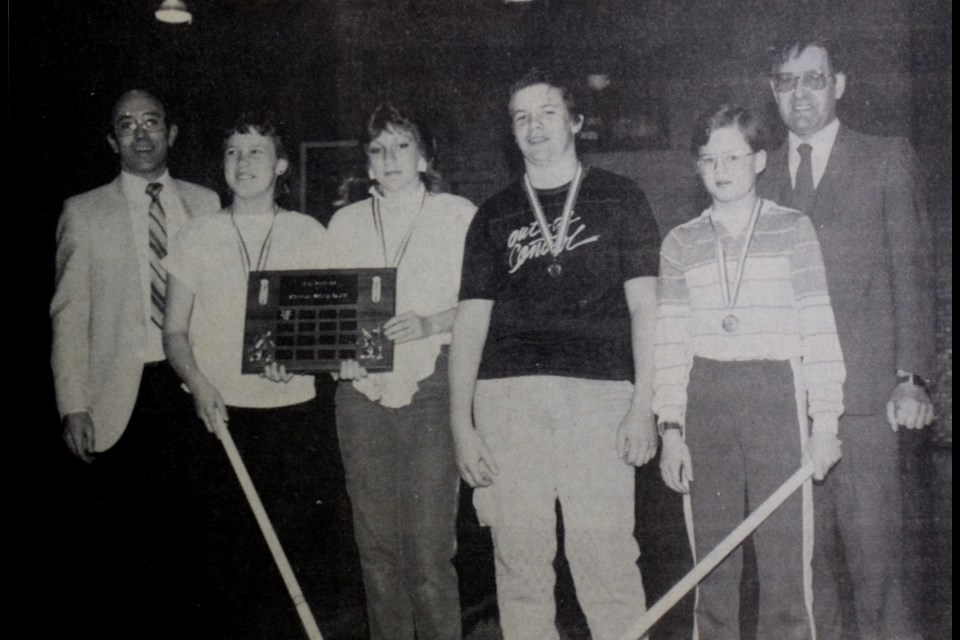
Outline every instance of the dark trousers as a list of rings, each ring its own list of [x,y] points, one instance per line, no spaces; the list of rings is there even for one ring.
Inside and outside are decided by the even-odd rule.
[[[79,606],[74,631],[88,629],[92,638],[150,638],[177,639],[190,637],[194,574],[197,558],[194,554],[200,507],[192,492],[193,472],[190,462],[195,459],[202,442],[191,421],[192,402],[179,385],[179,380],[166,362],[146,364],[134,412],[122,437],[113,448],[97,455],[89,466],[75,461],[66,476],[72,485],[63,489],[73,492],[72,504],[65,506],[74,520],[62,538],[78,545],[62,565],[72,592],[65,595],[71,606]]]
[[[371,640],[448,640],[461,638],[457,574],[452,563],[456,550],[456,516],[459,481],[449,423],[446,354],[440,354],[435,373],[419,383],[419,389],[410,405],[394,410],[369,400],[347,383],[341,383],[337,393],[337,425],[366,592]]]
[[[306,600],[325,638],[338,636],[329,634],[325,619],[339,608],[338,595],[342,590],[342,557],[351,557],[344,546],[352,544],[343,514],[346,505],[338,456],[329,433],[333,425],[324,422],[315,401],[290,406],[264,409],[229,407],[229,429]],[[203,593],[198,602],[205,610],[194,637],[210,640],[300,640],[305,634],[296,609],[238,481],[221,446],[211,434],[207,437],[220,449],[209,463],[217,470],[216,492],[208,492],[208,525],[204,541]],[[198,420],[195,428],[204,429]]]
[[[696,358],[690,375],[685,437],[691,453],[694,479],[690,491],[697,558],[702,559],[752,511],[800,467],[802,450],[791,364],[771,361],[725,362]],[[757,639],[808,640],[812,637],[810,614],[805,603],[801,493],[797,492],[769,517],[752,535],[757,561],[759,600]],[[696,618],[701,640],[738,640],[741,636],[740,600],[743,560],[741,549],[736,549],[700,584],[696,606]]]
[[[815,488],[816,540],[814,559],[815,612],[818,630],[818,640],[838,640],[843,637],[841,626],[841,602],[839,572],[845,568],[852,588],[855,618],[861,640],[887,640],[911,637],[912,625],[904,597],[902,560],[910,545],[904,542],[899,435],[893,432],[883,415],[841,417],[839,436],[843,443],[843,457],[824,482]]]

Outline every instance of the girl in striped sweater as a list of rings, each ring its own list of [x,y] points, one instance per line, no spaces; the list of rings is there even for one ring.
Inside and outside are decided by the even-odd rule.
[[[755,118],[742,107],[724,105],[706,114],[695,127],[692,145],[699,174],[713,204],[698,217],[672,230],[662,244],[659,286],[654,407],[662,439],[661,470],[666,485],[685,495],[688,531],[695,556],[705,556],[754,508],[773,492],[807,458],[813,463],[818,480],[841,458],[836,424],[843,409],[842,392],[845,370],[829,298],[820,248],[811,221],[803,214],[756,196],[756,177],[766,166],[766,155]],[[811,487],[809,482],[755,531],[760,600],[757,638],[812,639],[811,589],[812,525]],[[694,625],[701,638],[740,638],[741,551],[737,550],[700,584]]]

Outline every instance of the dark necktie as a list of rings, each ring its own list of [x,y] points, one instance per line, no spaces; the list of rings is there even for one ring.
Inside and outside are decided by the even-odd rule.
[[[795,186],[792,193],[791,206],[807,214],[811,215],[816,196],[816,192],[813,179],[811,155],[812,149],[811,145],[804,143],[798,146],[797,150],[800,155],[800,163],[796,175]]]
[[[150,275],[151,320],[158,328],[162,328],[165,305],[166,285],[167,273],[161,262],[167,254],[167,237],[165,213],[159,199],[159,194],[163,187],[162,183],[149,183],[145,192],[150,196],[149,217]]]

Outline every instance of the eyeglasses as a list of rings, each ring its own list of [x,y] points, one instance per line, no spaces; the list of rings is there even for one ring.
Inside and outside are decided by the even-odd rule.
[[[696,162],[698,169],[702,172],[714,172],[721,164],[726,170],[731,168],[738,169],[742,167],[746,159],[750,156],[755,155],[755,152],[736,154],[729,153],[718,156],[706,155],[698,157]]]
[[[806,88],[815,91],[823,90],[827,85],[827,80],[834,74],[826,74],[818,70],[805,71],[802,75],[797,75],[789,73],[775,73],[771,74],[771,82],[776,92],[783,93],[791,92],[796,89],[798,80]]]
[[[166,126],[165,121],[163,116],[157,115],[146,115],[140,118],[135,118],[131,116],[122,117],[113,124],[118,135],[123,136],[129,136],[134,134],[137,128],[149,133],[162,130]]]

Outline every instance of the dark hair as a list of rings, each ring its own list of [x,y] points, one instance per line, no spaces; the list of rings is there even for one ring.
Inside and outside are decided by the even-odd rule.
[[[730,126],[736,126],[741,132],[753,152],[766,149],[766,135],[760,120],[754,116],[752,112],[744,107],[728,103],[724,103],[705,111],[695,122],[691,143],[691,150],[694,155],[698,154],[701,147],[707,144],[713,132],[718,129]]]
[[[122,102],[133,95],[140,95],[148,98],[156,102],[164,112],[164,120],[168,129],[175,121],[171,116],[170,109],[166,106],[164,102],[154,91],[138,88],[134,88],[123,92],[114,102],[110,112],[110,120],[108,124],[108,131],[112,133],[117,119],[117,111]]]
[[[254,133],[271,139],[274,145],[276,158],[287,160],[289,166],[283,173],[277,176],[275,187],[275,193],[279,196],[290,195],[293,176],[293,168],[277,123],[272,113],[243,112],[236,120],[233,126],[227,129],[224,136],[224,146],[234,134],[249,134]]]
[[[582,118],[583,114],[577,111],[577,97],[572,87],[572,83],[559,80],[558,73],[535,67],[528,71],[519,79],[511,85],[509,100],[511,102],[516,93],[531,86],[542,84],[559,90],[570,116],[576,120]]]
[[[426,161],[427,170],[421,173],[421,178],[428,191],[433,192],[439,191],[442,183],[442,176],[436,167],[437,163],[437,146],[434,138],[420,120],[412,115],[409,110],[400,108],[389,102],[383,102],[375,108],[368,121],[365,136],[363,140],[364,149],[385,131],[394,130],[409,134],[414,140],[421,156]]]
[[[782,39],[768,49],[770,60],[770,73],[776,73],[781,65],[798,56],[809,47],[817,47],[826,50],[830,73],[846,72],[845,55],[839,42],[821,33],[812,32],[793,35]]]

